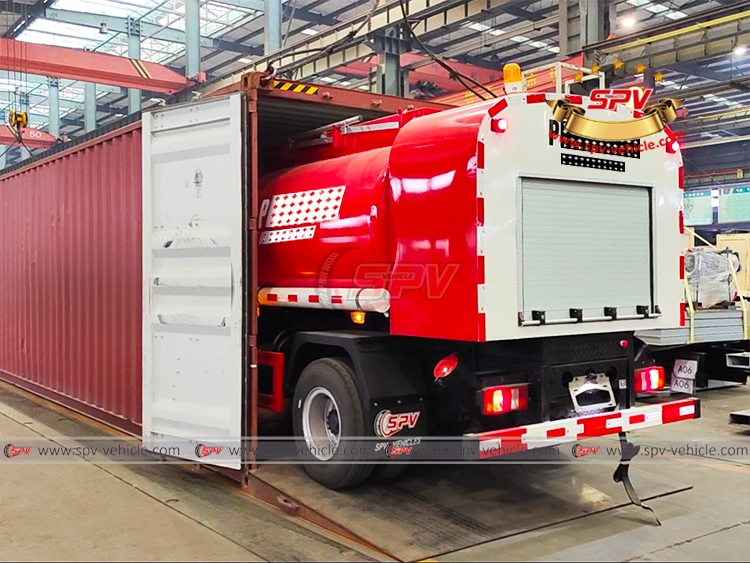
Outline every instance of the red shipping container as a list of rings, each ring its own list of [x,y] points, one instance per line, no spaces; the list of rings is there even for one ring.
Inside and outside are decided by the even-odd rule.
[[[141,322],[142,315],[141,232],[142,168],[140,121],[0,177],[0,378],[137,435],[141,420],[141,379],[142,365]]]

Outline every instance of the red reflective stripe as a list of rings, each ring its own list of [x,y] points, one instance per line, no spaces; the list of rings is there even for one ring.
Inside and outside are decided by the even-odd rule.
[[[619,432],[622,426],[621,417],[620,413],[614,413],[595,417],[588,419],[582,419],[578,422],[584,427],[584,431],[578,434],[578,439],[585,438],[596,437],[618,432]],[[618,419],[618,426],[614,427],[607,427],[606,421],[611,419]]]
[[[485,283],[485,256],[481,255],[477,255],[477,282],[480,286]]]
[[[481,343],[486,341],[486,315],[483,313],[479,313],[478,318],[478,339]]]
[[[480,142],[479,141],[477,151],[477,169],[484,169],[485,165],[485,148],[484,143]]]
[[[319,303],[320,300],[318,295],[309,295],[308,298],[308,302],[313,303]]]
[[[682,302],[680,305],[680,326],[686,326],[686,303]]]
[[[629,417],[629,424],[634,425],[632,424],[637,424],[645,422],[645,414],[636,414],[638,415],[633,415]]]
[[[288,298],[288,302],[298,302],[298,296],[296,295],[289,295]]]
[[[483,226],[485,222],[485,213],[484,198],[480,197],[477,200],[477,220],[479,226]]]
[[[546,101],[546,94],[542,93],[535,93],[533,94],[528,94],[526,100],[527,104],[536,103],[542,103]]]
[[[276,294],[268,294],[266,298],[268,302],[277,302],[278,300],[278,295]]]
[[[566,429],[563,427],[556,429],[548,430],[546,436],[547,434],[547,438],[553,438],[564,437],[566,434]]]
[[[500,112],[508,106],[508,103],[506,99],[503,99],[489,109],[488,112],[491,118],[493,118]]]
[[[681,254],[680,259],[680,279],[683,280],[685,275],[685,256]]]
[[[571,103],[579,105],[583,105],[583,97],[580,95],[566,95],[566,99]]]
[[[342,304],[343,302],[343,297],[338,295],[335,295],[331,297],[331,303],[336,304]]]
[[[679,187],[680,189],[684,189],[684,167],[680,165],[679,170]]]
[[[679,230],[680,234],[684,234],[684,213],[681,209],[679,212],[679,219],[678,217],[679,225]]]
[[[695,418],[695,404],[693,400],[688,400],[670,404],[665,404],[662,408],[662,421],[664,424],[678,421],[691,419]],[[681,413],[681,409],[684,411]]]

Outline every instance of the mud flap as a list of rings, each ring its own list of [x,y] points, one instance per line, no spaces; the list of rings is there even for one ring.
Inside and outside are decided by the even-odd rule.
[[[617,483],[622,483],[631,502],[635,505],[650,512],[654,517],[657,526],[661,526],[661,522],[653,509],[647,505],[641,502],[630,480],[629,473],[629,467],[630,461],[640,452],[640,446],[629,443],[625,432],[621,432],[619,435],[621,450],[621,460],[613,476],[613,480]]]

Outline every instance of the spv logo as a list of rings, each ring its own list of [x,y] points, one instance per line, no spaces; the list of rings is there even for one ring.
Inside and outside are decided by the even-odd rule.
[[[385,437],[389,437],[400,432],[405,428],[411,429],[415,428],[420,415],[420,411],[414,412],[393,414],[390,410],[384,410],[377,415],[375,421],[375,431],[378,436]]]
[[[646,103],[654,90],[648,89],[642,91],[638,89],[599,89],[591,92],[588,109],[603,109],[616,110],[617,104],[625,104],[632,103],[633,109],[642,111],[645,107]]]
[[[11,444],[7,444],[4,448],[3,452],[6,458],[11,458],[16,457],[22,454],[29,454],[31,447],[18,447]]]
[[[224,447],[209,447],[202,444],[199,444],[195,449],[196,456],[200,458],[204,458],[214,454],[220,454]]]

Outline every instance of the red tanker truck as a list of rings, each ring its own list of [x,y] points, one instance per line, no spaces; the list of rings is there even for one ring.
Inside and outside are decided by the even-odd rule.
[[[633,357],[634,331],[681,325],[682,319],[681,203],[682,161],[677,143],[657,143],[668,131],[627,143],[601,143],[571,136],[554,119],[548,102],[562,94],[520,93],[449,110],[417,109],[362,123],[343,122],[289,139],[268,161],[274,169],[261,176],[257,201],[257,333],[260,406],[291,414],[295,436],[308,447],[306,470],[313,479],[332,489],[396,475],[405,464],[376,462],[343,444],[353,439],[374,441],[373,449],[406,461],[430,446],[429,437],[457,437],[476,446],[476,459],[491,459],[504,453],[609,435],[699,417],[699,402],[692,398],[635,407],[635,395],[664,387],[664,371],[655,365],[636,370]],[[239,440],[243,388],[231,374],[245,357],[243,291],[243,194],[242,143],[243,102],[235,96],[155,111],[144,118],[144,437],[197,435]],[[621,105],[614,111],[588,108],[588,97],[567,96],[592,118],[611,121],[633,119],[634,111]],[[192,408],[176,412],[175,395],[181,401]],[[637,150],[653,139],[655,150]]]
[[[504,454],[607,435],[625,437],[625,432],[699,417],[698,399],[662,400],[635,407],[636,395],[664,387],[664,370],[637,362],[635,332],[677,328],[684,322],[681,200],[682,158],[669,130],[626,143],[575,138],[556,120],[549,103],[564,96],[590,118],[610,122],[633,119],[634,111],[619,104],[614,110],[598,109],[581,95],[521,92],[456,108],[274,79],[251,72],[238,88],[199,101],[155,109],[72,146],[57,146],[33,162],[4,170],[0,195],[4,249],[0,256],[0,296],[5,321],[0,328],[0,377],[138,435],[151,450],[165,441],[180,442],[180,457],[247,472],[252,461],[280,456],[241,449],[247,444],[272,447],[259,437],[258,410],[288,416],[310,477],[334,489],[396,475],[410,461],[494,460]],[[625,464],[615,476],[628,484]]]

